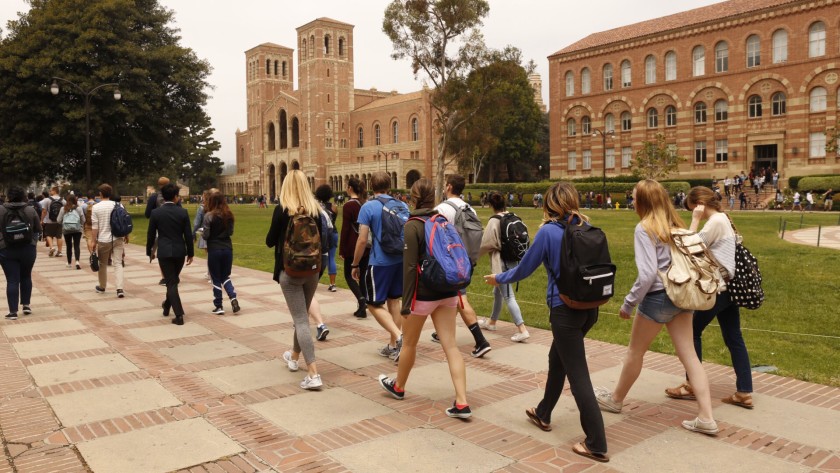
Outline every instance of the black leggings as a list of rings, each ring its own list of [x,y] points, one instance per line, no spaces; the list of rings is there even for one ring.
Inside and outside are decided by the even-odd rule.
[[[80,243],[82,235],[81,231],[76,233],[63,234],[66,245],[66,253],[68,264],[71,264],[73,255],[75,252],[75,258],[78,263],[80,256]]]
[[[360,262],[359,267],[360,274],[361,276],[359,281],[354,280],[351,275],[352,271],[351,265],[353,260],[344,260],[344,276],[349,288],[361,305],[362,308],[366,307],[365,302],[365,287],[364,276],[368,263],[369,257],[365,255]]]

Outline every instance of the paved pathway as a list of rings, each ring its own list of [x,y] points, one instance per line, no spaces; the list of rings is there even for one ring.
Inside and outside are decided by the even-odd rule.
[[[812,227],[799,230],[790,230],[786,231],[784,236],[785,240],[794,243],[815,246],[840,250],[840,226],[825,226],[823,227]]]
[[[210,288],[203,279],[203,260],[185,270],[181,291],[188,310],[185,326],[177,327],[159,315],[164,288],[157,285],[159,274],[135,245],[128,248],[126,299],[118,300],[111,286],[105,295],[95,294],[93,273],[66,269],[62,260],[47,257],[42,245],[36,267],[33,314],[16,322],[0,321],[0,420],[5,458],[0,460],[0,473],[77,471],[120,472],[356,471],[500,472],[579,471],[595,472],[678,471],[832,472],[840,470],[840,389],[755,372],[756,410],[749,411],[714,401],[715,414],[723,430],[715,439],[683,430],[678,424],[693,414],[695,403],[666,399],[661,390],[680,381],[682,370],[674,357],[651,353],[622,415],[604,413],[612,461],[602,466],[570,453],[570,446],[582,437],[574,402],[567,391],[556,408],[552,432],[544,433],[528,423],[523,410],[538,403],[544,383],[550,332],[534,329],[527,344],[514,344],[507,339],[515,329],[508,323],[489,335],[494,348],[483,361],[469,358],[470,334],[460,328],[459,340],[467,361],[469,396],[475,416],[468,422],[447,418],[442,411],[452,403],[453,393],[441,349],[424,334],[404,402],[388,398],[374,380],[379,373],[394,373],[395,365],[374,353],[385,338],[373,319],[355,320],[349,292],[328,293],[322,286],[317,294],[332,331],[327,342],[315,342],[325,389],[321,392],[303,392],[297,385],[303,373],[288,373],[280,357],[290,344],[292,324],[278,286],[264,273],[236,267],[234,276],[243,309],[240,316],[209,314]],[[589,363],[595,385],[614,386],[625,347],[587,340]],[[731,368],[707,364],[715,400],[729,394],[734,384]]]

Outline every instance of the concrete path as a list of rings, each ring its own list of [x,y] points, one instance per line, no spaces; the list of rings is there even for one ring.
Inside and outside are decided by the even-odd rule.
[[[823,227],[812,227],[799,230],[790,230],[786,231],[784,236],[785,240],[794,243],[815,246],[840,250],[840,226],[825,226]]]
[[[509,342],[515,327],[502,323],[498,332],[488,332],[494,350],[479,361],[468,356],[472,337],[462,328],[458,339],[467,364],[469,397],[475,415],[468,421],[450,419],[442,413],[454,397],[441,348],[423,335],[405,401],[392,400],[376,383],[378,373],[394,373],[396,365],[374,353],[384,342],[383,332],[372,318],[357,320],[350,314],[355,308],[348,290],[331,293],[321,286],[317,295],[331,331],[327,342],[315,342],[325,389],[321,392],[304,392],[297,386],[304,372],[289,373],[280,357],[291,343],[292,323],[279,288],[266,273],[235,267],[234,278],[243,310],[239,315],[211,315],[211,288],[203,279],[203,259],[185,270],[180,289],[187,308],[186,326],[173,326],[159,309],[165,288],[158,286],[159,274],[136,245],[128,248],[126,299],[117,299],[112,285],[104,295],[94,293],[95,274],[65,268],[63,259],[49,258],[41,245],[35,272],[34,313],[15,322],[0,321],[0,426],[4,449],[0,472],[245,472],[268,471],[441,472],[644,471],[837,472],[840,467],[840,389],[755,372],[756,408],[750,411],[716,401],[734,390],[731,368],[708,364],[716,417],[723,431],[715,438],[682,430],[679,421],[694,417],[695,403],[666,399],[662,389],[679,383],[683,371],[674,357],[651,353],[622,414],[604,414],[612,461],[604,466],[574,455],[569,447],[582,438],[576,407],[567,389],[554,412],[553,431],[545,433],[528,423],[524,411],[538,402],[545,382],[550,332],[534,329],[527,344]],[[587,340],[588,361],[595,386],[614,386],[625,347]]]

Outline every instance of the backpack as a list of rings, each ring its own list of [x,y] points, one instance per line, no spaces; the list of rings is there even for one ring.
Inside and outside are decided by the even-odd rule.
[[[520,262],[530,245],[530,241],[527,227],[521,219],[521,218],[510,212],[503,215],[495,215],[491,218],[499,219],[500,223],[501,257],[504,262]]]
[[[122,205],[116,202],[110,216],[110,226],[113,237],[118,238],[124,237],[130,234],[133,230],[133,223],[130,215]]]
[[[2,229],[4,242],[7,247],[17,247],[26,245],[32,243],[33,235],[31,224],[22,211],[22,208],[9,208],[7,207]]]
[[[318,229],[319,222],[313,217],[304,213],[304,209],[300,208],[297,214],[290,217],[283,246],[283,255],[284,271],[291,277],[307,277],[320,272],[322,251],[321,238]]]
[[[391,255],[402,255],[404,248],[404,226],[410,215],[408,207],[402,202],[397,199],[376,198],[383,206],[381,217],[381,233],[378,239],[381,248],[384,253]]]
[[[742,243],[743,238],[735,227],[730,218],[730,223],[736,235],[735,268],[735,273],[726,283],[732,300],[737,306],[752,310],[758,309],[762,304],[765,297],[764,292],[761,286],[762,282],[762,278],[757,260],[747,248]]]
[[[322,254],[328,254],[330,247],[331,238],[330,237],[335,230],[330,217],[329,213],[326,209],[322,209],[319,213],[320,214],[321,234],[322,236],[320,244]]]
[[[587,223],[581,225],[573,224],[571,218],[565,224],[558,223],[564,230],[561,246],[561,273],[555,277],[560,299],[570,308],[577,310],[593,309],[605,304],[614,294],[616,267],[611,260],[606,236],[602,230]]]
[[[48,210],[48,217],[50,221],[56,222],[59,214],[64,204],[61,201],[61,199],[54,199],[50,197],[51,202],[50,202]]]
[[[669,299],[678,308],[689,310],[708,310],[714,306],[721,281],[720,277],[719,266],[709,252],[707,246],[698,233],[683,229],[672,229],[670,250],[671,260],[669,267],[664,271],[659,271],[659,276],[662,281]]]
[[[413,217],[409,219],[424,222],[425,238],[425,249],[423,258],[417,267],[418,281],[422,281],[425,287],[435,292],[445,293],[463,289],[470,284],[472,265],[466,250],[456,228],[442,215],[438,214],[427,218]]]
[[[474,265],[477,263],[483,234],[483,228],[481,222],[476,214],[468,204],[464,204],[464,206],[459,208],[452,201],[447,200],[443,202],[453,207],[456,211],[455,217],[452,222],[457,230],[469,255],[471,263]]]
[[[73,209],[73,210],[64,214],[62,225],[63,231],[66,234],[78,233],[82,231],[81,224],[81,217],[79,216],[78,209]]]

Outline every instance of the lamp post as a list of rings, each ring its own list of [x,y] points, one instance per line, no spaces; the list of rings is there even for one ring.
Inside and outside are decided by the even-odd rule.
[[[86,91],[82,87],[71,81],[58,77],[52,77],[53,81],[50,90],[53,95],[58,95],[59,89],[58,81],[69,84],[77,89],[85,98],[85,123],[86,129],[85,133],[86,143],[85,151],[86,163],[86,185],[89,190],[92,184],[91,172],[90,129],[90,99],[95,92],[106,87],[114,87],[114,99],[118,101],[121,99],[121,93],[119,89],[119,84],[115,83],[105,83]]]
[[[396,152],[391,152],[389,153],[381,151],[378,148],[376,154],[378,156],[381,154],[385,159],[385,163],[386,173],[389,173],[388,168],[388,163],[389,155],[392,159],[396,154]]]
[[[602,209],[606,209],[606,141],[608,136],[612,139],[614,135],[614,130],[606,131],[598,129],[594,129],[591,136],[596,138],[599,134],[602,138],[603,162],[602,185],[602,193],[601,197],[602,203]]]

